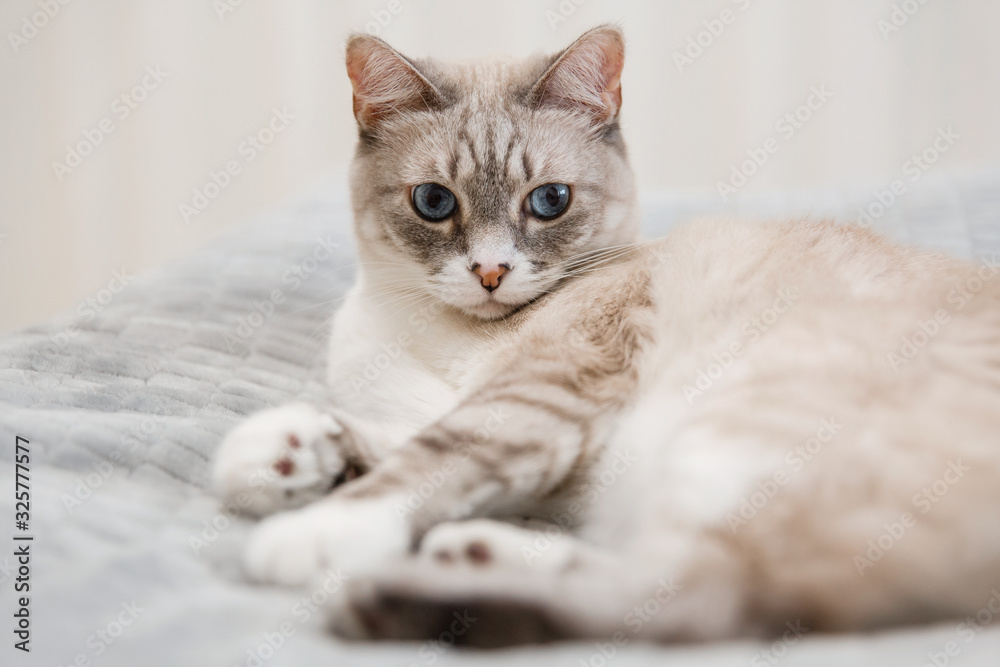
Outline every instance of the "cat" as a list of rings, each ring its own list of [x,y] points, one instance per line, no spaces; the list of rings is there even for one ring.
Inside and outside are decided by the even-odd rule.
[[[593,28],[557,55],[457,65],[406,58],[376,37],[353,35],[345,52],[360,140],[349,179],[360,262],[357,280],[335,317],[329,353],[330,408],[296,404],[264,411],[235,428],[221,443],[212,479],[222,498],[264,518],[251,535],[244,564],[251,580],[301,586],[328,570],[343,571],[350,581],[331,611],[333,629],[348,637],[436,638],[464,610],[479,621],[464,624],[460,642],[484,645],[590,637],[678,641],[781,634],[791,628],[842,632],[976,614],[1000,585],[1000,288],[994,261],[975,264],[896,245],[867,229],[830,222],[695,221],[658,240],[640,240],[636,188],[619,125],[624,39],[617,26]]]

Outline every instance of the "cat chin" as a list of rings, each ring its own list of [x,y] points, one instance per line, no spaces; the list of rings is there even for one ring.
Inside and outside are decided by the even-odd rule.
[[[457,308],[467,315],[479,319],[488,321],[498,319],[507,316],[525,304],[513,304],[503,303],[490,299],[477,304],[452,304]]]

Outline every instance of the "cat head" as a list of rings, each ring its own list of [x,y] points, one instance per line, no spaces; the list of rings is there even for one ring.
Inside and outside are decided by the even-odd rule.
[[[487,319],[502,317],[552,289],[570,271],[581,254],[635,241],[638,233],[634,182],[619,127],[624,41],[616,27],[602,27],[589,31],[561,53],[518,61],[495,60],[461,65],[408,59],[377,38],[359,34],[348,40],[346,56],[360,138],[350,178],[363,281],[390,284],[426,292],[472,316]]]

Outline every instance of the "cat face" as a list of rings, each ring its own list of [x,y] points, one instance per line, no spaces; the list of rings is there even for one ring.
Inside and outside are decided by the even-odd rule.
[[[367,280],[419,288],[470,315],[485,319],[500,318],[554,288],[583,253],[636,240],[635,190],[617,120],[621,100],[620,75],[624,57],[622,35],[614,28],[599,28],[586,34],[560,54],[514,62],[502,61],[460,65],[408,60],[374,37],[356,36],[347,43],[347,66],[354,90],[354,109],[361,133],[351,180],[357,234]]]

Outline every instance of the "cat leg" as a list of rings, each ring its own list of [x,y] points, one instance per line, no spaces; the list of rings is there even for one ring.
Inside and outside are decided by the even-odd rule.
[[[213,489],[225,504],[253,516],[262,516],[306,505],[326,495],[334,488],[369,471],[395,443],[404,442],[413,429],[396,429],[356,419],[338,412],[331,414],[306,404],[290,404],[254,414],[228,433],[217,451],[212,473]]]
[[[392,452],[371,472],[311,506],[262,521],[251,538],[246,561],[248,574],[258,581],[298,585],[329,567],[377,569],[383,561],[405,555],[424,533],[441,522],[481,517],[544,516],[555,499],[572,497],[600,459],[615,421],[636,388],[649,336],[647,310],[651,308],[643,281],[623,281],[611,275],[599,293],[609,304],[582,310],[571,299],[551,317],[578,332],[568,349],[565,330],[546,320],[521,332],[523,344],[499,351],[488,369],[482,370],[483,383],[452,410]]]
[[[544,402],[524,401],[525,392],[510,391],[510,398],[472,398],[390,454],[368,474],[306,508],[265,519],[252,534],[246,561],[248,574],[257,581],[299,586],[329,567],[343,567],[356,573],[379,566],[382,561],[404,555],[426,531],[441,522],[488,516],[543,515],[552,497],[569,492],[585,479],[601,447],[589,437],[602,432],[589,402],[565,396],[561,406],[554,391],[538,388],[548,394]]]
[[[547,496],[585,476],[586,464],[581,461],[584,430],[559,413],[515,402],[473,400],[463,405],[389,455],[369,473],[310,506],[262,520],[251,537],[246,559],[247,572],[254,580],[299,586],[328,567],[375,568],[385,559],[404,555],[426,530],[441,522],[483,516],[531,515],[546,502]]]

